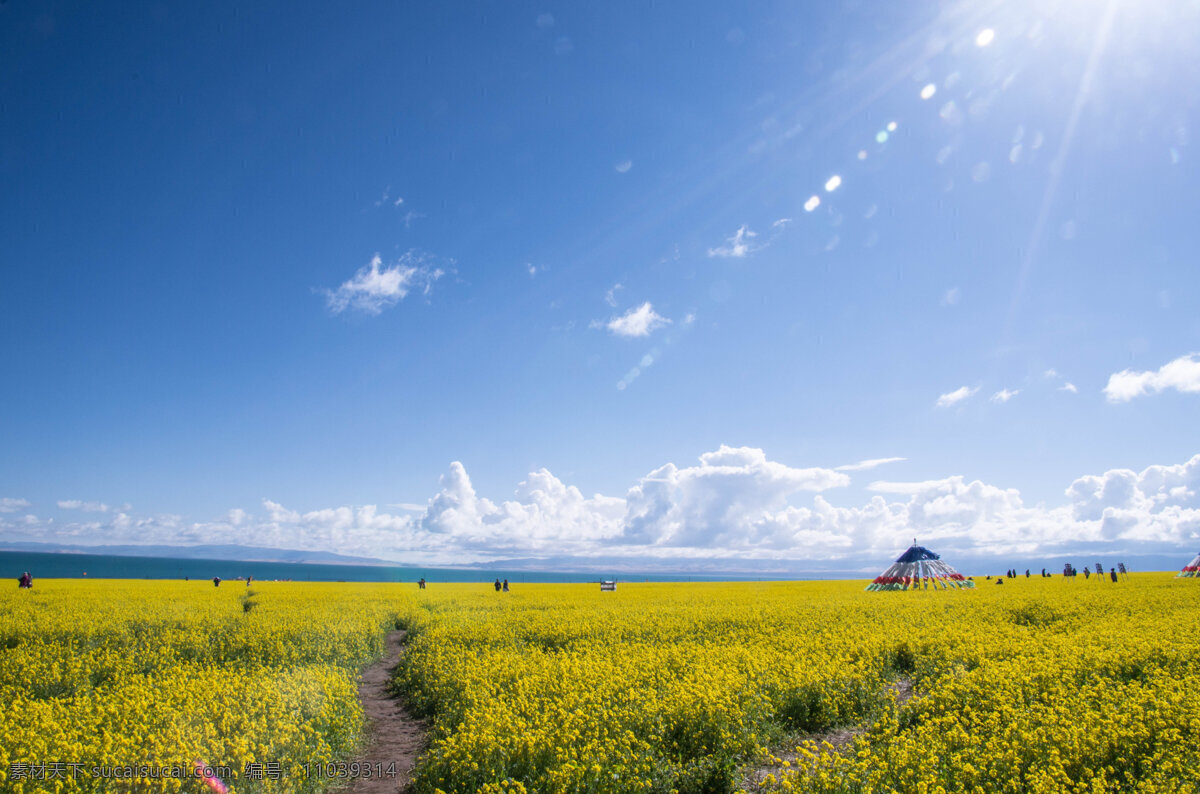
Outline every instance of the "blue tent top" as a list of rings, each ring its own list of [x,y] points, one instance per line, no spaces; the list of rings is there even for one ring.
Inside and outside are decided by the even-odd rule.
[[[915,562],[923,560],[935,560],[940,559],[940,556],[923,547],[919,546],[914,544],[895,561],[898,563],[906,563]]]

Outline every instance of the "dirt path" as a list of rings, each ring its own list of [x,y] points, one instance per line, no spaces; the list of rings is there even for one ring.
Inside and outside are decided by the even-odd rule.
[[[396,775],[354,779],[345,791],[351,794],[396,794],[408,786],[417,757],[424,750],[426,741],[426,727],[409,714],[401,702],[390,694],[388,687],[395,669],[404,651],[405,630],[398,630],[388,633],[384,657],[363,672],[359,688],[359,695],[367,720],[368,741],[358,761],[374,765],[380,762],[385,772],[394,761]]]

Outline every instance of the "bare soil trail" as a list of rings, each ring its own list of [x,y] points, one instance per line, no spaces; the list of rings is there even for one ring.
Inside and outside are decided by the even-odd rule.
[[[411,774],[420,753],[426,748],[427,730],[425,725],[410,714],[402,703],[389,692],[389,684],[404,652],[405,630],[396,630],[387,634],[384,657],[363,671],[359,687],[359,696],[367,721],[367,743],[357,760],[363,764],[370,764],[374,773],[376,764],[381,764],[385,773],[394,762],[396,775],[392,776],[354,778],[345,790],[351,794],[394,794],[405,790],[411,782]]]

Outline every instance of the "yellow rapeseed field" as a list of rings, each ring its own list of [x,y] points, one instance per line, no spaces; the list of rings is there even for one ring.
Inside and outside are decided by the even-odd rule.
[[[962,591],[863,592],[863,582],[620,584],[616,592],[600,592],[598,585],[516,585],[510,594],[477,584],[341,584],[255,583],[252,588],[169,582],[39,581],[35,590],[0,594],[0,781],[3,791],[209,791],[197,778],[122,781],[67,774],[58,787],[28,778],[27,764],[74,763],[91,766],[205,764],[228,769],[223,781],[230,792],[336,791],[330,781],[306,774],[304,765],[354,757],[363,728],[356,696],[356,671],[381,652],[385,630],[399,624],[410,632],[395,686],[430,727],[430,746],[418,764],[413,788],[420,792],[981,791],[1197,791],[1200,783],[1200,587],[1167,574],[1134,574],[1115,584],[1105,579],[1024,578]],[[279,779],[244,774],[256,764],[279,764]]]
[[[621,584],[616,592],[602,593],[593,586],[523,586],[508,594],[452,585],[423,592],[408,620],[412,639],[398,678],[404,692],[434,723],[434,739],[419,768],[417,790],[569,792],[783,790],[818,791],[1192,791],[1200,779],[1200,589],[1166,574],[1140,574],[1112,583],[1106,579],[1023,578],[962,591],[863,592],[863,583]]]
[[[361,735],[362,713],[357,701],[357,668],[382,653],[385,630],[395,623],[397,594],[395,586],[255,583],[249,588],[232,581],[217,589],[209,582],[38,580],[32,590],[5,589],[0,600],[0,790],[7,792],[212,791],[195,773],[195,764],[220,772],[233,791],[321,791],[326,781],[300,768],[350,755]]]

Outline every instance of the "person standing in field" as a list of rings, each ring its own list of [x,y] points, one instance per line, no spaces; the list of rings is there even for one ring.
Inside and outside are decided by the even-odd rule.
[[[1110,572],[1111,582],[1118,582],[1118,576],[1115,567],[1111,567]]]
[[[219,585],[221,581],[219,577],[214,577],[213,580],[214,587],[219,587]]]
[[[494,587],[496,592],[500,592],[501,590],[501,582],[499,578],[497,578],[494,583]]]
[[[509,592],[509,583],[507,579],[503,580],[502,588],[503,592]]]

